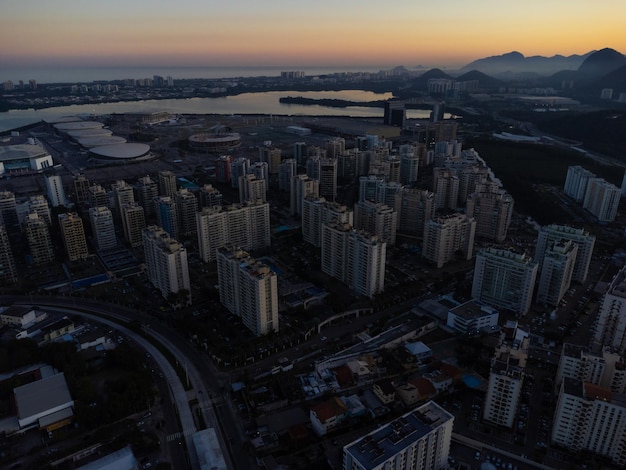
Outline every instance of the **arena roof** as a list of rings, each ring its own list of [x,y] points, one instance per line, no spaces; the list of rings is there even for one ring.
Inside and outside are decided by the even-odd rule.
[[[196,134],[189,137],[189,141],[198,143],[203,142],[223,142],[236,141],[240,140],[240,134],[236,133],[219,134],[209,133],[199,133],[201,134]]]
[[[110,145],[126,143],[126,139],[120,136],[104,135],[99,136],[95,135],[94,136],[90,136],[78,139],[78,143],[82,146],[88,148]]]
[[[16,145],[0,146],[0,161],[9,161],[18,159],[33,158],[48,155],[48,152],[42,147],[38,145],[26,144],[18,144]]]
[[[84,121],[78,116],[62,116],[64,117],[50,118],[44,119],[43,121],[48,124],[55,124],[60,123],[75,122]]]
[[[74,122],[64,122],[53,125],[58,130],[67,132],[72,130],[91,129],[96,129],[104,127],[103,123],[95,121],[78,121]]]
[[[91,148],[90,152],[96,156],[109,159],[132,159],[140,157],[146,154],[150,151],[150,146],[142,143],[118,143],[120,144],[105,145]]]
[[[112,135],[112,131],[110,129],[100,128],[96,128],[94,129],[85,129],[68,131],[67,134],[74,139],[78,139],[86,137]]]

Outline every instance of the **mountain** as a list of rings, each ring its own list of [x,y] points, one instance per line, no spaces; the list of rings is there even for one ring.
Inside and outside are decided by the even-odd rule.
[[[578,79],[589,80],[600,78],[618,69],[626,64],[626,56],[610,48],[606,48],[593,53],[586,58],[577,70]]]
[[[537,56],[526,57],[519,52],[515,51],[500,55],[488,57],[476,60],[466,65],[460,69],[461,72],[473,70],[477,70],[491,76],[498,77],[503,74],[507,74],[509,78],[517,78],[516,75],[533,73],[545,76],[548,76],[562,70],[577,70],[583,62],[592,52],[581,55],[572,55],[568,56],[556,55],[551,57]]]
[[[455,80],[461,82],[465,81],[478,80],[480,88],[496,88],[502,85],[502,81],[485,74],[477,70],[472,70],[457,77]]]

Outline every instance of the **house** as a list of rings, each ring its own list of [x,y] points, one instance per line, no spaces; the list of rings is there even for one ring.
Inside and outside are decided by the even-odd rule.
[[[415,357],[417,363],[424,363],[429,362],[432,357],[432,351],[427,345],[422,342],[418,341],[419,342],[406,343],[405,348],[411,355]]]
[[[388,379],[384,379],[376,382],[373,387],[373,391],[374,393],[384,405],[385,405],[395,402],[395,395],[396,391],[392,381]]]
[[[326,434],[341,423],[347,417],[348,409],[344,403],[337,397],[332,398],[310,408],[310,419],[313,429],[319,437]]]

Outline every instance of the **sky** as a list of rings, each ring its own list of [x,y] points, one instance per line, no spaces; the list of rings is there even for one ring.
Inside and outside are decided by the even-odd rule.
[[[608,46],[626,54],[626,33],[623,24],[626,13],[626,0],[529,0],[523,1],[461,0],[196,0],[3,0],[0,18],[0,66],[113,66],[356,66],[396,66],[459,67],[479,58],[517,50],[526,56],[581,54]]]

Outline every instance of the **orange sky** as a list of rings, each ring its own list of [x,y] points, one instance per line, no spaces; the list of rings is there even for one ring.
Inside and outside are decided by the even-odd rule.
[[[604,0],[595,3],[588,0],[505,2],[482,0],[439,0],[435,2],[418,0],[388,0],[384,2],[368,0],[315,1],[233,0],[229,2],[152,0],[152,2],[68,0],[45,2],[38,0],[3,0],[3,13],[0,17],[0,63],[26,65],[54,64],[117,65],[350,65],[460,66],[481,57],[517,50],[526,55],[580,54],[607,46],[626,53],[626,34],[622,23],[626,16],[626,1]]]

